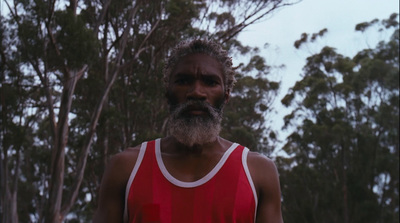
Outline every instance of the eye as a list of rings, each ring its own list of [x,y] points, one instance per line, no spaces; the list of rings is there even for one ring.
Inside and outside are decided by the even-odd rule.
[[[175,84],[180,85],[184,85],[189,84],[189,80],[186,78],[180,78],[175,80]]]
[[[209,86],[215,86],[219,84],[219,82],[212,78],[204,78],[204,80],[203,80],[206,85]]]

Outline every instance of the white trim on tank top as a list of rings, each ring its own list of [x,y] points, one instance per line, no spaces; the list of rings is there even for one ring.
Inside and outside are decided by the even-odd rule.
[[[142,143],[135,165],[131,173],[128,181],[126,186],[125,193],[125,203],[123,219],[124,222],[128,222],[128,212],[127,207],[128,201],[128,197],[131,185],[139,168],[144,156],[146,150],[147,144],[147,142],[143,142],[145,143]]]
[[[172,176],[168,171],[165,166],[161,156],[161,148],[160,143],[161,139],[157,139],[156,142],[156,151],[155,149],[157,163],[160,169],[160,170],[166,179],[171,183],[177,186],[185,188],[191,188],[199,186],[206,183],[207,182],[215,176],[222,167],[232,152],[238,147],[238,143],[233,143],[230,147],[224,154],[215,167],[206,175],[202,178],[198,180],[191,182],[187,182],[181,181]]]
[[[249,149],[245,147],[245,148],[242,155],[242,162],[244,170],[246,174],[247,178],[252,190],[255,202],[255,208],[254,219],[256,219],[256,215],[258,202],[258,199],[255,187],[247,164],[247,160]]]

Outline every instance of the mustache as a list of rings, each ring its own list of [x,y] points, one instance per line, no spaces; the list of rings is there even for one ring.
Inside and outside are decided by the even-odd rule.
[[[223,105],[219,108],[215,107],[208,103],[204,101],[200,100],[188,100],[187,102],[174,106],[171,107],[171,111],[173,115],[174,114],[178,116],[181,116],[186,114],[192,110],[200,110],[205,112],[209,115],[213,117],[220,116],[222,112],[221,113]]]
[[[175,105],[170,107],[170,117],[168,125],[168,134],[173,136],[180,142],[185,145],[189,146],[198,145],[202,145],[206,143],[216,139],[221,129],[221,125],[223,105],[218,105],[215,107],[208,103],[202,100],[195,99],[191,99],[181,104]],[[191,115],[192,111],[202,111],[202,115]]]

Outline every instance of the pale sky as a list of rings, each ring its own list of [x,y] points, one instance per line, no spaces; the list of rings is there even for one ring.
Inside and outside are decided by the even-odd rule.
[[[376,35],[376,29],[366,33],[367,35],[355,31],[355,25],[362,22],[369,22],[375,18],[382,19],[387,19],[389,15],[395,12],[399,13],[399,0],[305,0],[295,5],[283,8],[278,11],[270,18],[263,22],[251,26],[245,31],[239,35],[239,40],[243,43],[252,46],[257,46],[262,50],[260,54],[267,59],[267,65],[278,65],[283,64],[287,67],[282,70],[275,70],[271,75],[272,79],[281,81],[281,88],[279,97],[275,100],[275,106],[278,114],[273,114],[272,122],[273,129],[279,132],[280,137],[283,141],[288,133],[280,130],[283,125],[283,116],[290,112],[281,105],[280,101],[287,92],[290,87],[299,79],[307,57],[320,51],[321,47],[325,46],[329,46],[337,48],[337,52],[350,57],[354,56],[356,52],[369,46],[373,48],[379,40],[385,40],[392,34],[388,32]],[[302,33],[315,33],[324,28],[329,30],[323,38],[307,47],[303,47],[299,50],[295,49],[293,43],[300,38]],[[269,44],[268,48],[264,48],[265,43]]]

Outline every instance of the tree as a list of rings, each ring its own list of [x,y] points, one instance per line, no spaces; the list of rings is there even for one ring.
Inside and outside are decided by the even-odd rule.
[[[283,196],[283,212],[287,222],[399,222],[399,54],[399,39],[398,14],[392,14],[387,20],[367,22],[356,25],[356,31],[362,31],[372,26],[383,27],[379,30],[395,30],[390,40],[381,42],[373,49],[364,49],[352,58],[345,57],[330,47],[325,47],[318,53],[307,58],[307,62],[304,67],[302,80],[297,82],[282,100],[283,105],[293,106],[293,112],[284,118],[287,129],[291,125],[295,128],[283,149],[288,153],[289,157],[281,157],[278,161],[281,176]],[[308,34],[303,34],[301,39],[294,44],[298,48],[306,42]],[[315,38],[324,34],[326,30],[313,35]]]
[[[125,1],[54,1],[4,1],[10,13],[1,18],[1,92],[2,114],[0,170],[2,179],[1,184],[0,216],[3,222],[59,222],[66,220],[88,222],[96,202],[96,193],[107,158],[112,154],[138,142],[161,136],[164,132],[167,116],[161,83],[162,60],[168,55],[169,49],[183,39],[196,36],[214,38],[232,52],[249,53],[249,48],[241,45],[236,39],[238,33],[274,10],[291,3],[283,0],[231,1],[191,1],[185,0]],[[257,105],[256,115],[269,111],[264,102],[254,100],[250,105]],[[257,84],[244,76],[239,82],[241,89],[251,89],[251,84]],[[264,130],[258,121],[259,129],[254,137],[256,141],[264,141],[263,145],[267,147],[267,140],[259,138]],[[243,120],[249,124],[235,123],[238,127],[255,128],[256,121]],[[259,86],[258,97],[261,101],[262,92],[270,90]],[[265,75],[256,78],[269,84]],[[278,87],[276,82],[272,91]]]
[[[231,139],[254,150],[270,155],[274,150],[274,143],[276,139],[275,132],[270,129],[266,124],[267,119],[266,117],[272,110],[271,106],[278,93],[279,83],[267,79],[267,75],[270,73],[271,69],[265,62],[264,58],[260,57],[257,53],[259,49],[254,49],[255,53],[250,59],[249,63],[245,66],[242,64],[237,80],[229,101],[225,110],[223,123],[222,134],[226,138]]]

